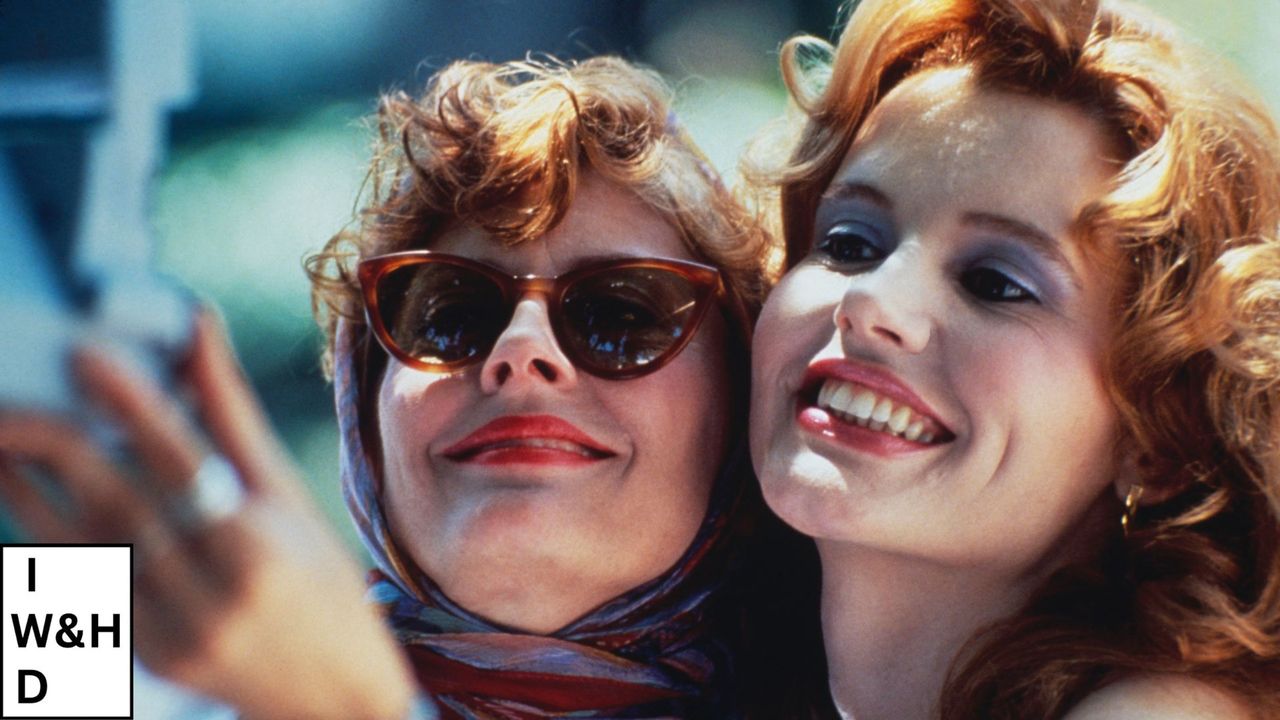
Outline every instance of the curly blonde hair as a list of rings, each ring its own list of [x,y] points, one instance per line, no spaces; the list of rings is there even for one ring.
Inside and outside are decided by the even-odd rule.
[[[362,258],[428,245],[448,224],[471,223],[501,241],[513,244],[545,234],[565,217],[585,168],[631,191],[678,230],[694,257],[722,269],[735,314],[754,319],[768,285],[769,238],[723,185],[703,155],[675,120],[669,90],[657,75],[618,58],[600,57],[577,63],[529,60],[502,64],[457,61],[434,75],[420,99],[399,91],[383,96],[376,113],[376,141],[356,225],[333,236],[322,250],[306,260],[314,313],[327,338],[325,370],[330,370],[337,319],[363,324],[363,305],[354,265]]]
[[[1126,152],[1108,193],[1085,209],[1079,221],[1091,243],[1117,242],[1124,258],[1107,372],[1111,396],[1140,459],[1141,483],[1172,498],[1142,510],[1127,538],[1117,528],[1108,551],[1096,563],[1064,569],[1033,597],[1022,613],[975,637],[954,666],[939,707],[944,718],[1058,718],[1089,692],[1130,672],[1188,673],[1239,693],[1265,712],[1280,714],[1280,141],[1270,115],[1221,66],[1158,19],[1131,5],[1099,0],[867,0],[858,5],[836,47],[812,38],[793,38],[782,50],[783,74],[803,118],[782,164],[758,157],[745,170],[774,199],[790,266],[807,254],[817,204],[872,109],[902,79],[932,68],[966,67],[987,86],[1065,102],[1095,118]]]

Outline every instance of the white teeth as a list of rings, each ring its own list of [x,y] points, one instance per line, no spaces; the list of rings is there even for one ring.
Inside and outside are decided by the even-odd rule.
[[[923,431],[923,422],[918,420],[909,425],[903,434],[904,438],[910,441],[916,441],[921,435]]]
[[[847,414],[856,414],[850,409],[853,402],[853,389],[850,385],[842,383],[832,392],[828,401],[829,406],[838,411]]]
[[[867,390],[861,390],[854,396],[852,405],[848,412],[861,419],[870,419],[873,413],[875,407],[877,398],[873,393]]]
[[[902,434],[909,424],[911,414],[911,410],[906,406],[900,406],[892,415],[887,422],[889,429],[896,434]]]
[[[830,399],[837,387],[835,383],[829,382],[824,382],[819,392],[818,399],[818,405],[821,407],[831,407]]]
[[[917,418],[913,410],[907,405],[897,405],[890,399],[877,396],[873,391],[855,384],[828,378],[818,391],[817,404],[845,422],[927,444],[933,442],[934,434],[925,432],[926,418]]]
[[[883,397],[875,406],[871,416],[871,420],[883,426],[890,418],[893,412],[894,408],[893,402]]]

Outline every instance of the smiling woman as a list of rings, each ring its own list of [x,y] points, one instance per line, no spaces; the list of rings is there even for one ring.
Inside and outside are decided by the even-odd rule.
[[[609,272],[613,275],[569,286],[574,294],[511,291],[491,310],[497,335],[489,339],[487,353],[475,359],[475,373],[431,373],[396,362],[384,374],[377,397],[385,503],[392,534],[449,598],[493,621],[528,631],[553,632],[608,600],[661,574],[688,548],[704,518],[713,483],[727,451],[731,374],[725,352],[729,331],[722,313],[711,312],[701,327],[690,327],[687,346],[666,342],[677,353],[662,369],[629,380],[615,379],[580,359],[579,345],[592,342],[595,353],[631,363],[623,353],[672,313],[612,317],[662,288],[646,278],[598,264],[601,258],[694,260],[674,227],[630,192],[591,173],[585,174],[562,221],[546,234],[506,249],[477,226],[454,226],[431,241],[430,250],[483,262],[512,275],[564,276],[567,270]],[[571,300],[609,305],[582,319],[570,306]],[[418,314],[414,320],[421,325],[447,322]],[[696,286],[688,283],[686,305],[697,301]],[[703,310],[715,299],[703,293]]]
[[[826,702],[812,670],[821,669],[804,550],[762,514],[743,462],[749,328],[766,284],[767,238],[724,188],[672,117],[657,77],[610,58],[572,66],[456,64],[438,74],[422,99],[391,95],[378,113],[383,137],[371,176],[372,196],[357,229],[339,235],[310,263],[317,304],[325,309],[344,444],[344,491],[377,566],[372,592],[408,653],[424,689],[458,716],[660,717],[803,716]],[[765,670],[780,653],[792,659],[787,671]],[[796,582],[765,587],[784,566]]]
[[[1280,372],[1280,140],[1265,111],[1162,23],[1125,4],[1087,0],[866,0],[858,5],[836,49],[806,38],[788,44],[782,65],[806,120],[782,166],[755,168],[763,190],[776,193],[789,270],[764,305],[755,340],[751,442],[765,498],[784,520],[817,539],[823,567],[823,623],[835,703],[846,716],[909,718],[1247,718],[1280,714],[1280,458],[1276,457]]]
[[[752,439],[768,499],[796,528],[825,537],[847,537],[888,550],[914,550],[958,563],[995,562],[1022,568],[1050,547],[1079,547],[1059,537],[1061,517],[1073,528],[1089,527],[1075,522],[1113,472],[1115,416],[1102,379],[1103,351],[1111,327],[1109,301],[1113,288],[1101,258],[1087,258],[1074,237],[1074,218],[1101,191],[1110,171],[1100,133],[1087,117],[1042,100],[979,87],[967,71],[947,70],[918,74],[898,85],[876,108],[819,203],[812,250],[775,290],[758,327],[757,387],[795,387],[807,398],[793,424],[786,421],[797,409],[789,396],[761,392],[755,428],[780,434]],[[775,482],[788,476],[782,463],[803,463],[805,482],[842,488],[840,503],[801,492],[807,486]],[[807,342],[797,343],[796,328],[808,328]],[[1035,148],[1030,152],[990,152],[1009,147]],[[835,334],[816,319],[834,317]],[[878,459],[863,467],[866,452]]]
[[[744,460],[750,326],[766,286],[769,239],[721,183],[672,116],[665,86],[656,76],[612,57],[571,64],[459,62],[436,74],[421,97],[384,97],[377,119],[380,131],[361,216],[308,262],[336,396],[344,496],[373,561],[365,605],[356,567],[317,517],[211,317],[202,314],[183,374],[201,413],[201,427],[188,422],[178,402],[99,351],[85,353],[78,366],[86,392],[110,413],[133,455],[122,463],[70,422],[33,413],[0,412],[0,496],[36,539],[55,542],[135,542],[138,655],[156,673],[232,705],[247,717],[353,718],[451,717],[807,718],[827,707],[816,617],[816,562],[811,545],[766,513]],[[62,494],[27,476],[42,470]]]

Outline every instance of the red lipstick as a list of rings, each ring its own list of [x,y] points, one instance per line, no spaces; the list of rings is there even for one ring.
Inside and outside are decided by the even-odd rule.
[[[487,464],[579,465],[591,463],[614,456],[615,453],[571,423],[552,415],[503,416],[484,425],[442,452],[445,457],[456,462]]]
[[[823,409],[802,403],[798,408],[797,423],[806,430],[843,445],[884,457],[891,457],[906,453],[929,449],[934,446],[908,440],[839,420]]]
[[[803,387],[813,387],[829,377],[862,385],[879,395],[909,406],[917,412],[930,418],[942,429],[946,427],[938,418],[936,412],[905,383],[886,370],[843,359],[827,359],[816,362],[809,366],[804,378]]]
[[[805,430],[842,445],[883,457],[889,457],[920,451],[954,439],[954,434],[937,418],[937,414],[907,385],[887,370],[843,359],[827,359],[812,364],[805,374],[802,393],[797,403],[797,423]],[[852,383],[868,389],[881,397],[890,399],[897,405],[905,405],[924,418],[929,431],[936,438],[932,443],[918,442],[866,427],[866,423],[856,424],[838,418],[830,411],[815,404],[818,389],[829,379]]]

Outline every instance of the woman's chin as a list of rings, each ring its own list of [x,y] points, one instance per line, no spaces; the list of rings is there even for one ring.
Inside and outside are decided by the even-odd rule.
[[[535,538],[527,539],[523,546],[515,545],[516,536],[510,535],[483,548],[461,549],[460,566],[435,571],[432,578],[449,598],[467,610],[493,623],[527,633],[548,634],[560,629],[643,581],[630,577],[604,577],[598,568],[575,557],[558,554],[556,548],[538,547]]]
[[[489,491],[473,496],[444,515],[434,547],[424,548],[428,553],[439,554],[442,546],[450,549],[463,561],[505,564],[526,556],[539,557],[556,555],[558,548],[572,548],[576,542],[582,542],[592,534],[589,513],[549,489],[531,486]]]
[[[444,532],[429,540],[428,533],[415,536],[423,539],[414,552],[422,568],[452,600],[485,619],[526,632],[547,633],[563,627],[606,601],[646,581],[674,563],[675,557],[650,573],[641,555],[646,549],[635,543],[618,542],[618,533],[609,531],[587,508],[567,508],[537,492],[528,490],[493,494],[454,513],[440,525]]]
[[[793,452],[780,452],[772,455],[758,472],[763,496],[770,509],[784,521],[799,532],[818,538],[838,536],[850,521],[847,511],[850,489],[843,473],[828,458],[804,449],[798,449]]]

